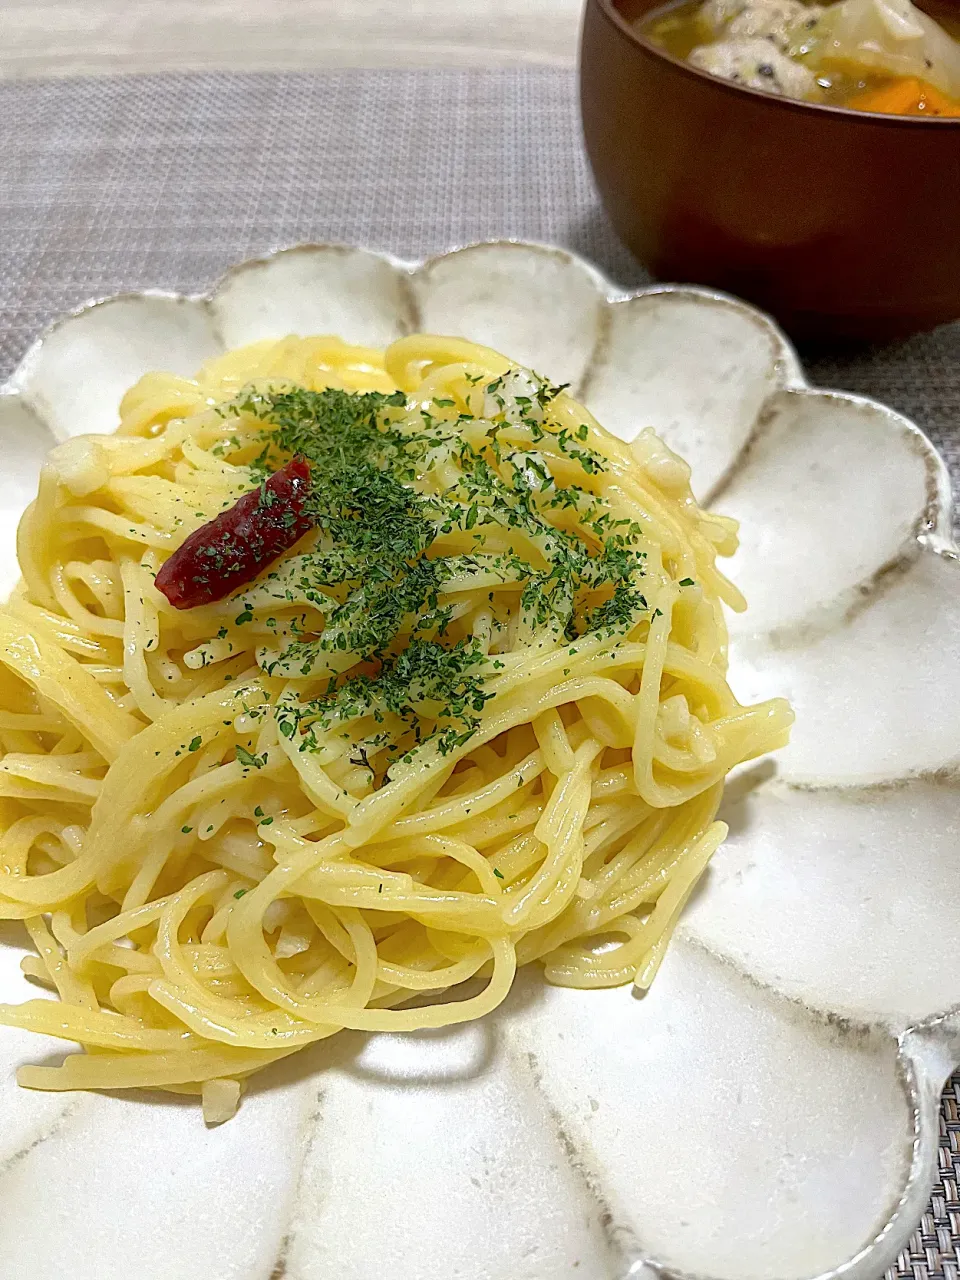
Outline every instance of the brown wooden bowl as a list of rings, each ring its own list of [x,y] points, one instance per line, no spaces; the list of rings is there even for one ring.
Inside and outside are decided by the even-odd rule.
[[[730,84],[694,69],[659,49],[629,24],[655,6],[656,0],[586,0],[580,59],[581,103],[586,147],[603,202],[619,234],[635,255],[659,277],[712,285],[747,297],[774,314],[787,329],[798,336],[889,339],[960,317],[960,120],[930,120],[879,115],[789,101]],[[922,6],[936,17],[936,3]]]

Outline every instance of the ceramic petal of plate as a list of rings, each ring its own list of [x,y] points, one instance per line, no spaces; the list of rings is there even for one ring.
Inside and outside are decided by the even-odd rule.
[[[590,406],[605,427],[627,440],[644,427],[651,424],[671,447],[692,463],[698,492],[708,495],[722,479],[750,439],[765,401],[777,390],[794,384],[800,379],[796,363],[775,327],[756,311],[703,290],[651,289],[609,308],[606,332],[592,362],[587,390]]]
[[[0,394],[0,449],[4,462],[0,472],[0,545],[4,553],[0,562],[0,597],[5,598],[16,584],[19,574],[15,553],[17,525],[24,508],[36,496],[37,480],[44,457],[57,441],[43,419],[35,415],[19,396]]]
[[[730,621],[734,633],[776,631],[850,605],[862,596],[863,588],[899,560],[908,560],[921,552],[918,538],[936,528],[939,513],[945,503],[942,463],[914,426],[899,415],[852,396],[792,390],[770,395],[731,476],[711,496],[711,504],[741,520],[741,548],[728,570],[750,602],[749,612]]]
[[[885,1025],[898,1032],[953,1005],[960,985],[960,896],[944,892],[954,875],[960,835],[960,786],[954,778],[922,779],[894,786],[806,791],[786,786],[772,778],[754,789],[747,776],[729,788],[721,816],[731,825],[728,839],[712,863],[708,891],[700,894],[684,920],[682,933],[727,956],[757,981],[823,1014],[866,1025]]]
[[[502,349],[575,388],[604,423],[627,440],[650,424],[693,463],[696,489],[745,525],[732,570],[752,605],[732,626],[732,678],[742,698],[787,693],[799,714],[789,749],[738,773],[724,802],[731,833],[690,906],[650,996],[553,990],[524,973],[503,1010],[480,1024],[407,1037],[343,1035],[262,1074],[231,1124],[207,1132],[195,1106],[133,1099],[26,1094],[13,1085],[14,1065],[45,1050],[11,1029],[0,1032],[0,1183],[7,1210],[0,1225],[0,1279],[60,1280],[68,1258],[71,1280],[135,1273],[139,1280],[369,1278],[490,1280],[605,1280],[661,1274],[756,1280],[875,1276],[896,1258],[927,1201],[935,1170],[939,1088],[960,1057],[957,842],[960,831],[960,565],[950,540],[950,487],[941,461],[917,427],[871,400],[808,388],[793,351],[770,320],[739,301],[696,288],[660,287],[625,296],[574,255],[544,246],[505,242],[472,246],[415,265],[344,245],[301,246],[234,268],[208,296],[127,295],[69,315],[36,343],[0,396],[0,548],[10,589],[14,526],[51,443],[81,432],[114,428],[120,396],[141,373],[158,366],[186,375],[223,347],[293,332],[329,332],[376,347],[417,328],[463,336]],[[0,995],[24,998],[13,931],[0,952]]]

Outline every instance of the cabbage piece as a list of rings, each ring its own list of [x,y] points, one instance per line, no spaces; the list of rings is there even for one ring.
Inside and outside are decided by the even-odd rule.
[[[826,63],[847,62],[892,75],[916,77],[933,85],[949,96],[960,97],[960,45],[931,18],[907,0],[843,0],[823,11],[817,27],[817,41],[811,46],[809,61],[819,66]]]

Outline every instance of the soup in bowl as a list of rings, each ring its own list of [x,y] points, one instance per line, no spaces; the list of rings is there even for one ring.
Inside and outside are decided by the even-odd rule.
[[[899,336],[960,317],[960,121],[954,90],[960,82],[960,45],[955,39],[960,7],[937,0],[919,11],[905,0],[844,0],[836,6],[806,5],[799,0],[688,0],[668,7],[650,0],[587,0],[581,48],[581,96],[585,139],[601,196],[623,240],[657,275],[725,288],[759,302],[798,336],[876,338]],[[898,41],[886,27],[906,23]]]
[[[941,24],[907,0],[842,0],[826,5],[797,0],[677,0],[637,20],[637,29],[661,48],[699,69],[741,85],[797,100],[875,112],[939,118],[960,118],[960,38],[960,22],[951,15]]]

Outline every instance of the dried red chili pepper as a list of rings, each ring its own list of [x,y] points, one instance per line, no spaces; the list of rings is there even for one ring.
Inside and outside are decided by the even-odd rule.
[[[304,459],[297,457],[271,476],[259,488],[244,495],[236,504],[190,535],[162,566],[155,579],[155,585],[176,609],[187,609],[221,600],[255,578],[270,564],[292,547],[314,524],[304,509],[310,486],[310,467]]]

